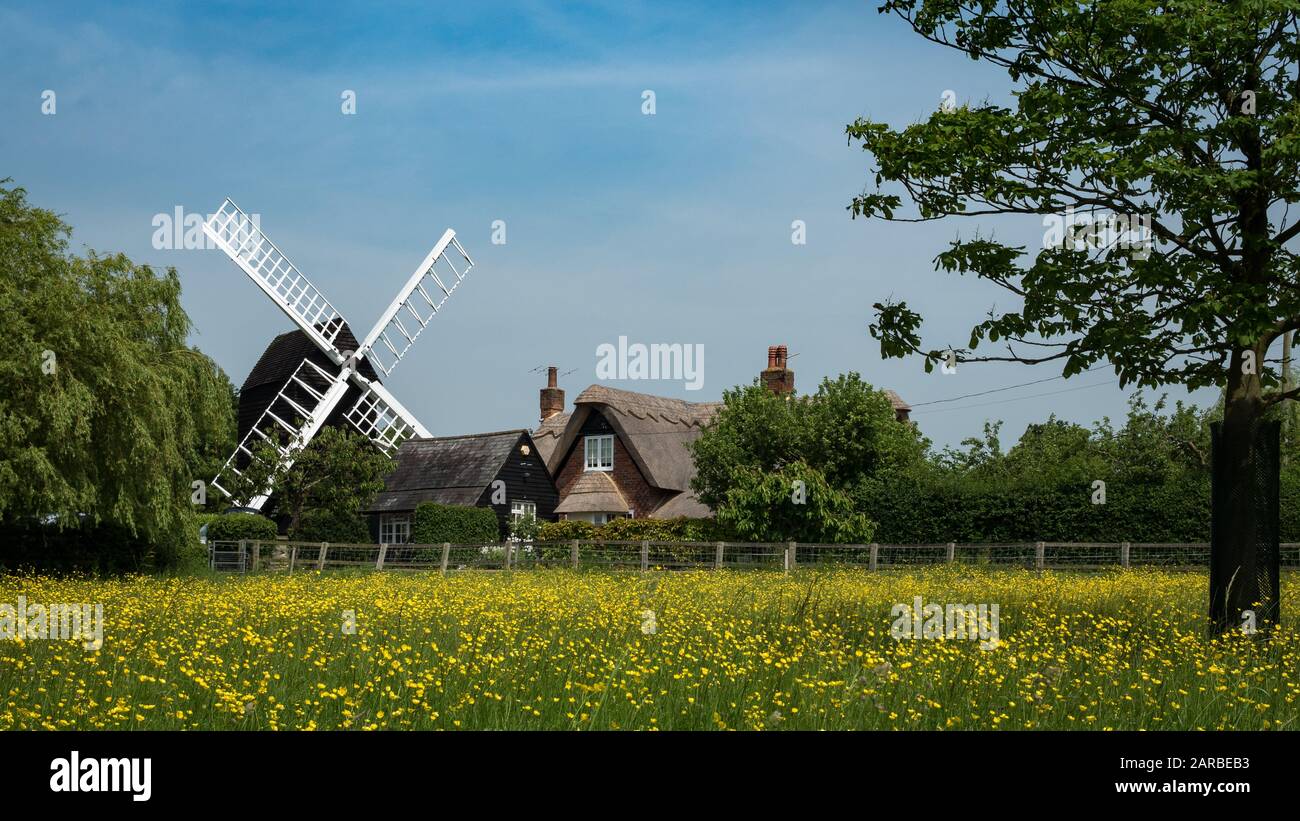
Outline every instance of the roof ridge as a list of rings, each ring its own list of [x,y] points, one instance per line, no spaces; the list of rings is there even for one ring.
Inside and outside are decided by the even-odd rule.
[[[640,398],[681,404],[694,407],[715,404],[719,402],[699,402],[681,398],[629,390],[621,388],[617,388],[597,383],[593,383],[579,393],[574,401],[575,405],[581,402],[589,402],[602,401],[589,398],[584,401],[584,397],[593,392],[606,392],[631,398]],[[607,401],[603,404],[612,404]]]
[[[509,434],[527,434],[531,435],[531,431],[522,428],[520,429],[506,429],[498,431],[445,436],[413,437],[407,441],[421,442],[448,441],[462,439],[472,439],[502,436]]]

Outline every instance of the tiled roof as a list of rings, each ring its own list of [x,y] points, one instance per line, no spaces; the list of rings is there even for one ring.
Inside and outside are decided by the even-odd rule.
[[[401,445],[396,456],[397,467],[386,480],[385,488],[371,504],[370,511],[410,510],[420,501],[433,501],[445,504],[473,505],[498,474],[518,440],[529,435],[525,429],[459,436],[409,439]]]

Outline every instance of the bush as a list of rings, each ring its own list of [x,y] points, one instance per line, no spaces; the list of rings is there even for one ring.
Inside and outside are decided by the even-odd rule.
[[[274,541],[278,535],[278,528],[273,520],[257,514],[237,512],[223,515],[210,523],[208,529],[208,542],[219,541],[238,541],[245,540]]]
[[[196,540],[200,537],[200,532],[204,525],[209,525],[221,517],[222,513],[201,512],[194,514],[195,521],[191,529],[195,536]]]
[[[543,522],[538,529],[537,541],[601,540],[618,541],[673,541],[706,542],[731,540],[732,535],[714,519],[678,517],[674,519],[649,519],[618,518],[598,527],[589,522],[578,520],[565,520],[554,522]]]
[[[416,507],[411,530],[411,542],[419,544],[436,544],[446,542],[458,544],[486,544],[497,543],[500,539],[499,523],[496,512],[492,508],[443,505],[425,501]]]
[[[340,514],[334,511],[322,510],[310,510],[303,513],[296,527],[290,533],[290,540],[312,542],[327,542],[339,544],[369,544],[372,540],[369,529],[365,521],[357,515]]]
[[[44,572],[88,571],[109,574],[152,570],[160,563],[155,560],[155,547],[122,526],[108,522],[93,524],[86,522],[60,529],[57,523],[42,523],[32,519],[6,521],[0,525],[0,569],[33,569]]]
[[[536,536],[537,541],[566,541],[574,539],[591,539],[597,528],[592,523],[580,520],[571,520],[551,521],[540,523]]]
[[[713,519],[700,519],[680,517],[672,519],[659,519],[645,518],[641,519],[623,518],[614,519],[596,529],[592,538],[614,541],[712,541],[727,540],[724,528]]]

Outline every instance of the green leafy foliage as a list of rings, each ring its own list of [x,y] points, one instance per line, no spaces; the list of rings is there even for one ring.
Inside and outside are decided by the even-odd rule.
[[[24,527],[53,515],[56,529],[113,525],[139,543],[122,558],[129,565],[141,549],[163,565],[193,541],[190,523],[192,481],[211,479],[214,465],[233,448],[235,427],[230,382],[212,360],[186,343],[191,324],[180,304],[180,282],[174,269],[160,274],[119,254],[76,256],[68,252],[70,229],[52,212],[28,205],[23,189],[7,187],[0,183],[0,337],[6,341],[0,356],[0,521]],[[122,540],[104,539],[105,550]],[[8,542],[0,550],[17,550],[20,546]]]
[[[871,541],[876,526],[854,504],[847,492],[832,488],[820,471],[802,462],[795,462],[775,471],[739,470],[733,474],[733,482],[717,514],[719,523],[735,533],[743,541],[798,541],[812,543],[862,543]]]
[[[500,541],[499,523],[495,512],[491,508],[442,505],[430,502],[419,504],[414,513],[411,531],[411,542],[419,544],[453,543],[458,544],[492,544]]]
[[[1007,72],[1015,102],[1009,106],[988,102],[941,108],[923,120],[900,128],[862,118],[846,127],[847,135],[870,155],[869,187],[848,206],[853,216],[909,221],[1010,214],[1048,229],[1031,250],[976,234],[955,240],[937,255],[936,268],[950,274],[973,275],[1008,292],[966,335],[922,343],[922,317],[903,302],[879,302],[870,329],[885,357],[923,356],[928,371],[950,345],[959,361],[1054,363],[1066,377],[1110,364],[1122,385],[1224,386],[1225,448],[1244,454],[1267,407],[1300,395],[1266,356],[1276,341],[1300,327],[1300,289],[1293,287],[1300,264],[1290,240],[1300,237],[1300,222],[1289,211],[1300,183],[1296,66],[1300,58],[1300,33],[1292,0],[1077,3],[1069,0],[966,4],[945,0],[886,0],[879,8],[926,40]],[[1147,244],[1127,228],[1077,231],[1067,223],[1108,221],[1115,216],[1146,221]],[[1248,482],[1251,459],[1234,460],[1225,479],[1234,488]],[[1249,511],[1230,512],[1233,533],[1250,531]],[[916,210],[902,213],[905,194]]]
[[[538,541],[565,541],[575,539],[591,539],[596,531],[596,526],[590,522],[580,520],[568,519],[551,522],[543,522],[539,525],[536,537]]]
[[[911,475],[923,466],[928,445],[913,426],[898,422],[889,397],[863,381],[856,372],[823,381],[814,395],[796,398],[778,397],[756,383],[724,392],[724,407],[691,447],[697,471],[692,487],[701,501],[716,510],[719,524],[743,539],[758,541],[800,540],[822,542],[869,541],[872,523],[852,506],[853,489],[882,477]]]
[[[510,525],[510,538],[526,541],[532,541],[536,539],[540,527],[540,523],[535,516],[530,514],[522,516],[511,520]]]
[[[339,544],[369,544],[373,541],[368,527],[364,519],[354,514],[342,513],[325,509],[315,509],[304,512],[296,527],[288,532],[292,541],[327,542]]]
[[[255,458],[242,474],[231,476],[228,486],[233,500],[242,505],[269,488],[277,510],[290,516],[290,531],[296,533],[305,514],[312,512],[319,514],[311,528],[340,528],[349,533],[357,533],[350,520],[359,520],[365,507],[384,487],[384,479],[394,468],[393,460],[377,448],[364,436],[341,427],[324,427],[304,448],[295,443],[287,443],[296,452],[292,466],[286,470],[274,445],[264,439],[253,448]],[[369,541],[368,535],[360,541]]]
[[[1201,542],[1209,540],[1209,424],[1218,415],[1179,402],[1169,410],[1163,398],[1151,405],[1140,395],[1132,397],[1125,425],[1116,430],[1107,418],[1087,428],[1050,417],[1046,423],[1031,425],[1011,450],[1003,452],[999,436],[1000,422],[986,425],[983,437],[965,440],[962,450],[948,449],[934,458],[928,471],[864,484],[855,494],[855,505],[880,523],[874,540],[885,543],[996,542],[1000,541]],[[1283,531],[1300,539],[1300,519],[1283,501]],[[1105,482],[1105,504],[1094,504],[1095,481]],[[1299,475],[1289,485],[1300,491]]]
[[[278,529],[274,521],[264,516],[243,512],[233,512],[221,516],[209,523],[207,536],[209,544],[215,541],[223,542],[247,540],[274,541],[278,534]]]

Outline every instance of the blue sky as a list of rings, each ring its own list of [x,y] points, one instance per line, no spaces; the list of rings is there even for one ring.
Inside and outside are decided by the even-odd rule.
[[[951,238],[978,230],[1020,243],[1036,243],[1044,228],[1033,218],[904,225],[850,219],[845,207],[867,182],[868,159],[844,137],[844,126],[860,115],[902,126],[929,115],[949,88],[962,100],[1007,100],[1006,76],[920,40],[869,2],[733,3],[539,2],[481,4],[229,3],[0,4],[0,173],[28,189],[31,201],[65,215],[79,250],[122,251],[138,262],[178,269],[198,344],[241,383],[269,339],[292,325],[220,251],[154,249],[154,215],[214,211],[226,195],[261,218],[263,228],[363,334],[446,227],[453,227],[478,266],[387,384],[436,436],[535,425],[539,365],[560,365],[569,399],[596,380],[597,346],[619,339],[704,345],[705,387],[688,392],[680,381],[614,381],[614,386],[705,401],[758,374],[770,344],[788,344],[800,390],[811,390],[823,377],[853,370],[915,404],[1058,375],[1060,370],[998,364],[961,366],[955,375],[925,374],[918,360],[882,360],[866,329],[876,300],[903,298],[926,317],[927,342],[962,344],[974,322],[1009,298],[995,286],[934,273],[932,258]],[[1050,413],[1083,423],[1124,414],[1125,398],[1106,371],[918,410],[915,420],[938,447],[979,433],[985,419],[1005,419],[1004,442]],[[342,91],[356,91],[357,114],[341,114]],[[41,114],[42,91],[56,92],[57,114]],[[806,223],[807,244],[791,243],[792,221]],[[506,244],[491,243],[493,221],[506,224]],[[655,92],[655,115],[641,113],[646,89]]]

